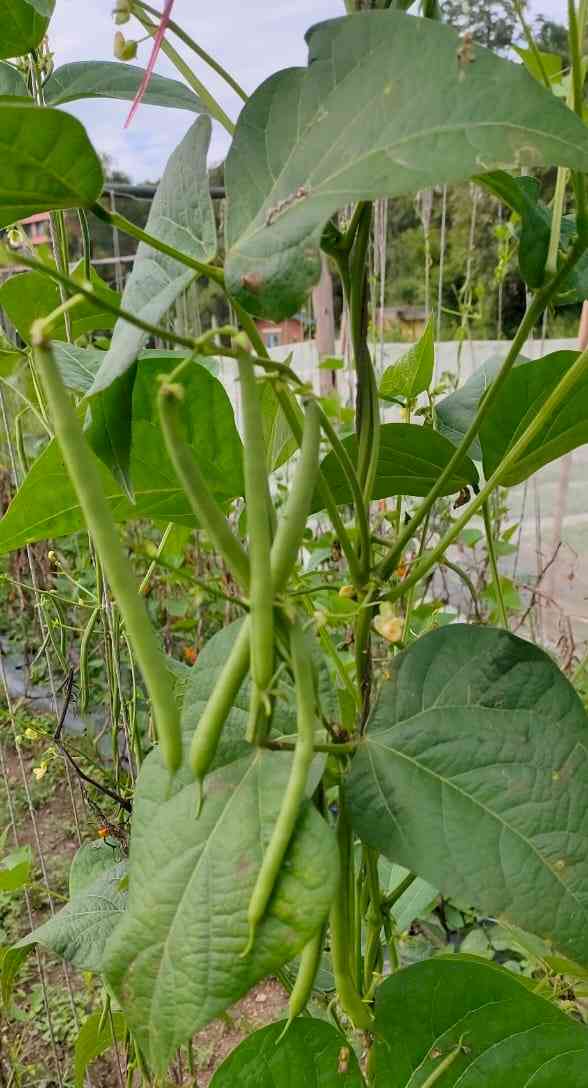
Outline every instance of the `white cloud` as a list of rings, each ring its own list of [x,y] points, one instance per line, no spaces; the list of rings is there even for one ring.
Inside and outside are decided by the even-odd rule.
[[[249,93],[276,69],[306,63],[305,31],[313,23],[343,14],[344,0],[215,0],[204,16],[197,0],[176,0],[173,17],[206,49],[220,61]],[[72,106],[71,110],[83,121],[96,148],[111,155],[116,166],[125,171],[137,182],[158,179],[170,154],[193,120],[188,112],[143,106],[127,131],[123,127],[128,110],[127,102],[91,101]],[[114,26],[111,14],[115,0],[58,0],[51,28],[51,43],[58,64],[84,59],[111,60]],[[201,62],[196,63],[197,73],[216,96],[229,116],[236,119],[241,100]],[[565,0],[532,0],[531,10],[565,22]],[[211,161],[219,161],[226,152],[228,138],[220,126],[215,125],[211,154]],[[176,76],[175,68],[161,55],[156,69],[163,75]],[[134,21],[123,28],[129,37],[140,37],[141,27]],[[150,46],[147,40],[141,47],[137,63],[146,63]]]

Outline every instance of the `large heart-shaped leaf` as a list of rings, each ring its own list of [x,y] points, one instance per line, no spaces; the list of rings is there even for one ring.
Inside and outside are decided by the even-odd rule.
[[[493,473],[504,456],[540,411],[550,395],[577,358],[577,352],[560,350],[526,366],[514,369],[508,376],[482,423],[480,437],[483,453],[484,471],[487,477]],[[588,375],[584,375],[554,414],[549,417],[540,431],[511,469],[500,477],[500,483],[506,486],[513,486],[525,480],[541,467],[588,441]]]
[[[488,359],[454,392],[436,404],[436,426],[440,433],[456,446],[460,445],[471,424],[478,409],[482,397],[502,367],[506,353],[502,355],[493,355]],[[482,461],[482,451],[478,437],[469,448],[469,456],[478,461]],[[514,365],[518,366],[529,361],[525,356],[519,356]]]
[[[18,69],[12,65],[5,62],[0,62],[0,95],[13,95],[23,97],[27,95],[27,86],[23,76]]]
[[[45,35],[56,0],[8,0],[0,0],[0,58],[22,56],[38,46]]]
[[[30,342],[32,324],[35,320],[47,317],[62,303],[58,285],[48,276],[39,271],[15,274],[5,281],[0,288],[0,305],[5,311],[9,319],[26,342]],[[110,310],[83,300],[70,313],[71,331],[73,339],[97,330],[107,331],[113,328],[116,319]],[[91,280],[98,304],[102,301],[115,306],[121,301],[119,295],[109,287],[96,271],[92,269]],[[53,334],[57,340],[66,340],[65,320],[61,318],[54,323]],[[77,282],[82,282],[86,279],[83,265],[79,264],[72,270],[72,278]]]
[[[213,1076],[209,1088],[234,1088],[237,1084],[242,1088],[363,1088],[364,1083],[355,1054],[346,1045],[346,1039],[330,1024],[317,1019],[299,1018],[290,1026],[284,1038],[280,1040],[285,1024],[280,1021],[252,1033],[228,1056]]]
[[[371,499],[380,499],[400,494],[415,496],[426,496],[455,452],[451,443],[444,437],[429,427],[410,424],[390,423],[382,426],[380,432],[380,445],[377,469]],[[352,499],[346,477],[331,451],[322,462],[322,473],[329,483],[338,504],[350,503]],[[443,494],[451,494],[477,482],[478,476],[475,466],[469,458],[464,458],[446,485]],[[357,460],[357,440],[354,434],[343,441],[355,464]],[[321,510],[322,502],[317,491],[313,504],[313,510]]]
[[[438,958],[409,967],[388,978],[377,991],[374,1062],[377,1083],[388,1088],[416,1088],[436,1082],[444,1088],[557,1088],[584,1088],[588,1058],[588,1028],[565,1015],[555,1004],[531,992],[507,970],[468,957]]]
[[[588,718],[578,695],[550,657],[537,647],[502,630],[457,624],[426,635],[392,662],[393,678],[384,683],[370,718],[367,736],[354,759],[347,791],[354,827],[365,842],[446,892],[467,900],[490,916],[501,917],[549,941],[579,963],[588,963],[588,817],[585,800],[588,777]]]
[[[69,876],[69,892],[70,900],[80,895],[99,878],[109,873],[113,865],[123,861],[124,857],[119,847],[98,839],[83,844],[76,853],[72,861]]]
[[[211,123],[209,117],[199,117],[170,157],[152,204],[146,227],[148,233],[197,260],[205,262],[215,256],[217,243],[214,216],[209,190],[207,167],[207,154],[210,141]],[[123,295],[123,306],[143,320],[157,324],[194,277],[195,273],[177,261],[140,242]],[[94,382],[92,392],[96,393],[109,385],[132,365],[145,341],[145,333],[120,319],[115,326],[112,342]]]
[[[81,123],[71,115],[58,110],[11,102],[5,98],[0,105],[0,155],[2,159],[2,173],[0,179],[0,227],[41,211],[77,207],[91,207],[99,197],[103,186],[103,175],[100,161]],[[2,15],[0,22],[3,31]]]
[[[196,819],[196,787],[185,764],[172,783],[157,750],[142,765],[135,797],[130,858],[129,908],[124,923],[109,942],[105,962],[106,974],[134,1032],[154,1069],[163,1073],[179,1045],[244,994],[261,979],[294,958],[325,919],[338,881],[337,854],[332,834],[312,804],[305,802],[279,878],[250,955],[241,958],[248,937],[247,908],[263,855],[282,802],[291,765],[290,753],[262,751],[216,770],[207,780],[207,797],[200,816]]]
[[[390,11],[368,11],[318,25],[308,33],[310,56],[308,69],[286,69],[269,78],[248,101],[239,118],[225,173],[229,202],[227,224],[227,282],[238,301],[254,314],[279,320],[295,312],[320,274],[319,241],[323,226],[334,212],[351,202],[414,191],[512,165],[566,165],[577,170],[588,171],[588,137],[581,121],[560,101],[536,83],[524,69],[474,44],[469,62],[462,62],[461,40],[454,30],[437,22]]]
[[[127,860],[114,863],[106,869],[91,883],[87,884],[56,914],[20,941],[15,948],[20,949],[36,943],[43,945],[56,955],[80,969],[101,973],[105,944],[123,918],[126,907],[127,893],[121,889],[121,883],[127,872]]]
[[[121,486],[101,462],[97,460],[103,486],[116,521],[148,517],[194,526],[195,519],[161,443],[157,412],[158,374],[167,372],[177,364],[171,352],[160,356],[154,351],[150,358],[139,365],[133,393],[133,410],[131,468],[134,483],[135,503],[130,502]],[[206,368],[194,363],[185,379],[189,391],[183,403],[184,420],[189,441],[213,490],[219,499],[227,500],[243,493],[241,442],[235,425],[233,411],[223,386]],[[6,513],[0,521],[0,554],[39,540],[54,538],[76,532],[84,527],[83,516],[56,442],[52,441],[34,463]]]
[[[44,86],[45,102],[52,107],[73,101],[90,98],[133,100],[145,75],[144,68],[113,61],[81,61],[71,63],[55,70]],[[184,84],[179,81],[161,76],[153,73],[141,103],[187,110],[196,113],[206,113],[207,109],[200,99]]]

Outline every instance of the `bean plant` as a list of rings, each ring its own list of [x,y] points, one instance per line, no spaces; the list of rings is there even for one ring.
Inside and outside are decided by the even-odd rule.
[[[530,41],[523,64],[499,57],[441,22],[434,4],[346,1],[347,13],[308,30],[309,66],[277,71],[250,96],[180,25],[141,0],[117,0],[116,61],[54,65],[47,43],[54,0],[1,0],[0,5],[0,226],[8,229],[1,262],[21,269],[0,287],[0,302],[19,330],[24,347],[9,350],[27,366],[51,439],[32,464],[0,526],[1,553],[87,529],[150,701],[155,741],[147,755],[128,754],[137,777],[127,840],[86,842],[73,860],[69,903],[4,956],[4,990],[35,943],[102,979],[105,1011],[83,1027],[75,1075],[116,1037],[126,1041],[130,1075],[159,1086],[193,1035],[269,976],[289,983],[288,1019],[253,1032],[216,1070],[212,1085],[411,1088],[587,1085],[588,1029],[557,1002],[588,973],[588,724],[583,703],[552,655],[510,632],[493,549],[492,499],[587,440],[588,352],[559,351],[529,363],[521,350],[547,308],[588,299],[588,153],[583,84],[587,3],[569,0],[569,72],[558,67]],[[471,179],[504,202],[530,302],[504,360],[417,414],[414,406],[433,384],[433,330],[378,383],[368,336],[369,256],[374,201]],[[242,617],[210,638],[181,688],[150,620],[117,526],[133,518],[201,528],[229,571]],[[101,163],[81,123],[60,107],[83,98],[135,99],[140,88],[145,103],[191,111],[196,117],[167,164],[144,231],[105,207]],[[342,433],[322,400],[290,364],[269,356],[255,319],[284,320],[303,307],[326,257],[341,278],[357,389],[353,433]],[[403,959],[399,907],[412,897],[424,907],[441,894],[469,905],[532,950],[541,970],[531,981],[485,959],[447,952],[410,965]],[[412,613],[429,579],[475,514],[486,526],[499,625],[453,622],[418,634]],[[91,266],[92,215],[138,239],[138,251],[121,299]],[[171,306],[202,276],[226,294],[230,323],[195,336],[165,321]],[[219,241],[206,166],[213,121],[231,134],[225,178],[224,239]],[[340,576],[309,572],[299,558],[317,516],[331,527]],[[134,65],[133,25],[162,45],[184,82],[146,74]],[[172,43],[178,37],[199,70],[210,65],[244,101],[235,124]],[[54,254],[37,257],[19,243],[19,219],[49,210]],[[243,436],[210,359],[222,357],[239,378]],[[78,214],[86,253],[79,267],[70,265],[64,210]],[[557,167],[554,199],[543,204],[536,172]],[[436,503],[451,497],[451,509],[431,543],[427,531]],[[407,405],[404,421],[382,422],[384,399]],[[276,471],[292,461],[285,501],[277,505]],[[392,498],[391,515],[374,530],[373,501]],[[346,639],[338,642],[329,617],[345,608]]]

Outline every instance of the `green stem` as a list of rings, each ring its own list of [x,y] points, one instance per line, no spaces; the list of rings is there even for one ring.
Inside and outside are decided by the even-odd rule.
[[[382,897],[381,902],[381,910],[389,913],[392,908],[401,897],[412,885],[417,878],[415,874],[409,873],[392,892]]]
[[[91,208],[95,216],[112,227],[121,231],[154,249],[174,259],[197,272],[201,275],[213,280],[222,286],[224,282],[222,269],[199,261],[180,251],[155,237],[134,224],[120,213],[110,211],[97,202]]]
[[[483,618],[480,612],[478,599],[476,590],[472,581],[464,570],[457,564],[444,557],[441,561],[443,566],[445,566],[452,570],[462,581],[468,590],[472,598],[476,618],[479,623],[483,623]]]
[[[189,66],[169,42],[164,38],[161,48],[164,53],[207,107],[209,113],[219,121],[230,135],[234,135],[235,127],[231,120],[214,97],[197,77]],[[133,13],[149,34],[155,34],[157,27],[142,11],[138,10],[137,6],[133,5]]]
[[[423,563],[417,565],[411,574],[387,598],[393,601],[404,595],[406,591],[423,579],[443,557],[445,552],[497,487],[501,485],[505,475],[545,425],[553,418],[562,400],[571,392],[578,381],[588,370],[588,348],[576,360],[547,399],[541,409],[520,437],[509,450],[484,487],[472,501],[465,512],[451,527]]]
[[[194,456],[182,433],[181,404],[184,394],[184,387],[168,380],[161,385],[159,396],[159,413],[162,430],[168,454],[194,513],[207,532],[214,546],[223,558],[233,577],[245,588],[249,587],[250,573],[249,559],[243,547],[234,535],[223,512],[216,501]]]
[[[82,244],[82,249],[85,279],[90,283],[92,274],[92,243],[87,214],[85,210],[80,208],[77,211],[80,227]]]
[[[329,921],[331,958],[337,996],[343,1010],[349,1017],[356,1028],[367,1031],[371,1030],[373,1022],[369,1009],[363,1002],[354,982],[350,965],[351,958],[349,921],[349,899],[351,884],[351,860],[353,843],[342,793],[340,789],[339,794],[339,813],[337,829],[340,863],[340,877],[337,892],[331,907]]]
[[[548,75],[545,68],[541,54],[536,43],[531,29],[525,17],[523,7],[521,0],[515,0],[514,7],[522,28],[529,49],[532,53],[542,78],[544,84],[548,91],[552,90]]]
[[[166,667],[162,651],[150,623],[143,601],[136,591],[132,569],[122,549],[110,508],[103,492],[98,469],[84,438],[79,419],[64,386],[43,329],[37,327],[32,338],[33,349],[42,379],[58,443],[90,533],[118,605],[152,703],[162,752],[167,766],[172,773],[180,767],[182,751],[178,711],[174,700],[170,675]]]
[[[271,551],[271,568],[273,593],[277,594],[284,590],[294,567],[302,541],[318,475],[318,466],[320,446],[320,421],[317,405],[311,401],[306,409],[301,446],[301,453],[284,511],[279,521]]]
[[[248,96],[233,77],[224,68],[216,59],[209,54],[178,24],[173,20],[169,18],[167,26],[184,44],[194,52],[228,84],[243,101],[247,101]],[[162,17],[162,13],[142,0],[134,0],[134,4],[153,16],[159,21]]]
[[[502,589],[496,554],[493,530],[488,501],[485,501],[482,505],[482,511],[488,555],[491,569],[496,601],[500,622],[503,627],[508,630],[508,617],[505,605]]]
[[[482,423],[514,365],[529,334],[549,302],[587,247],[588,239],[583,237],[575,242],[554,278],[544,287],[537,292],[520,324],[509,351],[499,372],[479,405],[475,416],[463,439],[433,487],[395,543],[390,553],[379,565],[378,578],[385,580],[393,573],[406,546],[431,509],[435,501],[443,492],[455,469],[467,455],[473,441],[477,436]]]
[[[430,1088],[437,1083],[458,1057],[463,1051],[462,1038],[459,1042],[435,1068],[423,1083],[422,1088]]]
[[[9,258],[11,264],[16,264],[43,273],[68,289],[82,296],[96,306],[137,327],[151,336],[165,340],[182,347],[186,347],[192,352],[197,352],[201,346],[202,338],[196,339],[180,335],[162,327],[150,323],[138,318],[130,312],[112,303],[102,295],[98,297],[91,284],[80,284],[57,269],[40,261],[28,257],[21,253],[10,253]],[[0,246],[0,267],[3,262],[4,254]],[[206,336],[207,342],[211,336]]]
[[[581,35],[576,12],[575,0],[568,0],[568,35],[572,67],[573,104],[574,110],[580,119],[583,120],[583,99],[584,77],[582,47],[583,25]],[[584,234],[588,228],[588,216],[587,212],[585,182],[583,173],[574,171],[573,175],[576,201],[576,219],[578,234]]]

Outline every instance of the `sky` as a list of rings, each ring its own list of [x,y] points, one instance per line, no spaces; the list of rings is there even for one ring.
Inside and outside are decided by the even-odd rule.
[[[280,68],[306,64],[305,31],[311,24],[343,14],[343,0],[218,0],[206,5],[196,0],[176,0],[173,13],[174,19],[233,74],[247,92],[251,92],[269,75]],[[84,123],[96,149],[111,156],[114,166],[126,172],[134,182],[159,179],[170,154],[194,119],[190,112],[142,106],[128,131],[123,128],[129,103],[94,100],[67,107]],[[57,65],[77,60],[113,60],[112,46],[115,27],[111,14],[115,0],[57,0],[51,27],[51,44]],[[196,73],[215,95],[232,120],[238,116],[241,100],[200,61]],[[565,0],[532,0],[531,11],[565,22]],[[212,163],[223,160],[229,139],[216,122],[210,151]],[[163,75],[178,76],[171,64],[161,53],[156,70]],[[127,37],[140,38],[141,26],[135,20],[121,28]],[[151,44],[146,40],[139,48],[136,64],[145,65]]]

